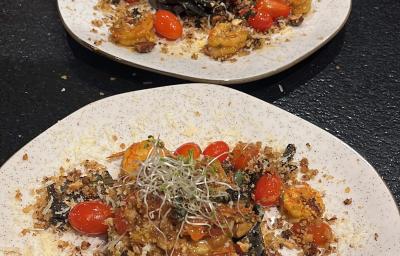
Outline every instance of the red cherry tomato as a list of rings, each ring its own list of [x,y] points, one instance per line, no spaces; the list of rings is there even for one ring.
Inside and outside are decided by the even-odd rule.
[[[294,234],[298,236],[311,235],[312,239],[312,242],[319,246],[323,247],[333,239],[333,235],[332,230],[328,224],[319,220],[313,222],[308,224],[304,223],[305,225],[303,226],[299,223],[295,223],[291,228],[291,230]]]
[[[183,144],[175,150],[175,155],[183,156],[185,157],[189,157],[189,156],[190,151],[193,155],[194,159],[196,159],[200,157],[201,151],[200,147],[196,143],[191,142]]]
[[[223,141],[217,141],[210,144],[204,149],[203,154],[203,155],[208,156],[213,158],[218,157],[217,159],[221,162],[225,160],[228,156],[229,150],[229,146]]]
[[[289,5],[281,0],[259,0],[256,5],[256,10],[260,9],[261,8],[265,8],[269,11],[268,12],[273,19],[276,19],[280,17],[285,17],[289,16],[291,10],[290,5]]]
[[[79,203],[73,207],[69,213],[68,220],[71,226],[77,231],[84,234],[89,235],[99,235],[107,233],[108,226],[103,222],[108,218],[112,216],[111,208],[107,205],[99,201],[87,201]]]
[[[250,144],[242,143],[238,143],[235,147],[232,152],[232,163],[234,167],[235,170],[244,169],[246,168],[249,162],[252,158],[256,157],[260,150],[260,145],[255,144],[251,143]]]
[[[175,40],[181,37],[183,32],[183,28],[182,25],[176,15],[169,11],[165,10],[158,10],[155,14],[154,23],[154,27],[157,33],[158,34],[163,37],[169,40]]]
[[[115,211],[113,222],[114,222],[114,226],[116,231],[119,235],[122,235],[127,231],[128,227],[128,222],[123,215],[123,213],[121,209],[119,209]]]
[[[261,176],[259,180],[257,181],[254,194],[256,203],[263,206],[273,206],[279,204],[279,201],[282,188],[282,182],[279,176],[276,175],[266,174],[262,176]]]
[[[270,14],[269,15],[269,10],[265,7],[261,7],[255,10],[256,14],[252,16],[249,17],[248,20],[249,25],[255,29],[256,31],[263,32],[267,31],[272,25],[273,24],[273,20]]]
[[[311,234],[313,239],[313,242],[319,246],[323,246],[330,242],[332,240],[333,236],[332,231],[329,225],[328,224],[321,221],[317,221],[312,223],[307,227],[307,234]]]

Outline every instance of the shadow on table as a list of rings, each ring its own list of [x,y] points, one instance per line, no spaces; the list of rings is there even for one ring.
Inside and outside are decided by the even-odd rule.
[[[346,29],[344,28],[336,37],[321,49],[300,63],[289,69],[271,77],[248,83],[227,86],[267,101],[272,102],[280,98],[294,90],[300,86],[305,84],[328,66],[335,58],[339,53],[343,45]],[[67,36],[68,43],[75,57],[84,62],[95,70],[99,70],[103,74],[107,74],[111,77],[117,78],[121,82],[109,83],[101,83],[95,85],[100,89],[107,91],[113,94],[168,85],[191,82],[189,81],[167,76],[143,70],[119,63],[91,51],[82,46],[69,36]],[[84,72],[80,75],[86,76]]]
[[[118,62],[96,53],[84,47],[74,40],[71,36],[67,35],[68,44],[74,56],[80,61],[85,63],[101,76],[105,74],[107,75],[106,79],[116,78],[115,82],[105,81],[98,83],[95,86],[102,90],[114,94],[143,89],[147,89],[161,86],[177,84],[183,83],[187,83],[188,81],[181,79],[167,76],[129,66]],[[78,72],[79,75],[83,76],[87,76],[88,74],[84,72]],[[86,77],[81,77],[85,80],[86,80]]]

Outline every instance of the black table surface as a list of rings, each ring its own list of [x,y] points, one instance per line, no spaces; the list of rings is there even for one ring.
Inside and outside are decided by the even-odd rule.
[[[400,204],[400,42],[400,5],[398,0],[354,0],[351,15],[346,26],[333,40],[306,60],[278,75],[252,83],[231,86],[280,107],[321,127],[349,144],[370,162],[383,178],[394,195],[398,205]],[[89,103],[105,97],[124,92],[187,82],[183,80],[160,75],[119,64],[95,54],[84,48],[68,36],[62,25],[58,14],[56,1],[2,0],[0,6],[0,165],[25,144],[62,118]],[[279,85],[285,90],[280,92]]]

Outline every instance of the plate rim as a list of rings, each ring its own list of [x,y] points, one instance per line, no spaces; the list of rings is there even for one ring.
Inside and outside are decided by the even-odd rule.
[[[212,79],[202,78],[181,74],[177,74],[173,72],[164,71],[135,63],[115,56],[114,55],[88,43],[72,31],[65,21],[60,6],[60,0],[57,0],[57,9],[59,16],[64,28],[73,39],[81,45],[92,52],[116,62],[132,67],[141,69],[163,75],[198,83],[208,83],[224,85],[231,84],[242,84],[259,80],[275,75],[294,66],[309,57],[320,49],[333,39],[343,28],[346,24],[351,14],[353,4],[353,0],[349,0],[349,6],[345,18],[335,31],[309,51],[289,63],[269,72],[263,73],[259,75],[235,79]]]
[[[311,122],[270,103],[262,100],[254,96],[242,92],[237,89],[219,85],[215,84],[203,83],[184,83],[182,84],[177,84],[159,87],[143,89],[135,91],[131,91],[117,94],[100,99],[89,103],[83,106],[69,114],[52,125],[43,131],[21,147],[6,160],[0,167],[0,174],[4,171],[4,167],[8,165],[8,163],[24,150],[27,146],[31,144],[40,137],[45,135],[54,127],[59,125],[71,116],[78,112],[88,109],[94,105],[100,102],[110,100],[117,98],[123,95],[134,94],[138,92],[142,92],[163,89],[178,87],[199,86],[203,86],[231,91],[245,97],[248,97],[277,111],[283,112],[291,117],[304,122],[308,125],[315,129],[319,131],[324,135],[329,137],[342,145],[357,155],[358,158],[367,165],[369,169],[372,169],[375,177],[382,182],[386,191],[391,196],[391,202],[397,210],[398,216],[400,220],[400,207],[397,203],[395,198],[393,194],[384,180],[379,174],[372,164],[371,164],[359,153],[353,148],[345,142],[329,132],[323,129]]]

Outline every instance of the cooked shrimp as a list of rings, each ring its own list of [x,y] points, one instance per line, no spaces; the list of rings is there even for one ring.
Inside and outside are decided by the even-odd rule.
[[[292,8],[292,14],[297,15],[302,14],[306,14],[310,11],[311,7],[311,0],[289,0],[289,2]]]
[[[307,219],[322,216],[325,208],[322,198],[321,194],[316,190],[312,188],[307,184],[301,184],[292,186],[284,190],[283,197],[283,208],[292,218],[297,219]]]
[[[127,173],[131,173],[135,171],[140,167],[140,163],[146,160],[150,152],[150,151],[153,147],[154,146],[152,142],[148,140],[145,140],[140,142],[132,144],[124,153],[122,163],[122,170]]]
[[[110,29],[111,35],[111,40],[116,43],[126,46],[134,46],[139,43],[149,42],[154,43],[156,39],[155,33],[153,29],[153,15],[150,13],[145,13],[136,23],[132,24],[123,18],[117,20]]]
[[[145,161],[149,156],[150,152],[155,146],[153,137],[140,142],[132,144],[128,149],[123,152],[123,158],[121,166],[122,167],[122,171],[126,173],[126,174],[130,174],[139,169],[141,163]],[[162,146],[160,147],[163,156],[169,156],[170,152]],[[110,157],[116,156],[118,157],[121,153],[116,153]]]
[[[244,28],[239,26],[235,26],[230,23],[219,23],[210,31],[207,44],[204,50],[205,54],[206,54],[216,59],[221,58],[226,58],[232,56],[245,46],[248,38],[248,32]]]

